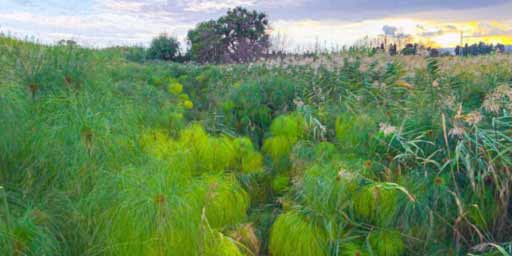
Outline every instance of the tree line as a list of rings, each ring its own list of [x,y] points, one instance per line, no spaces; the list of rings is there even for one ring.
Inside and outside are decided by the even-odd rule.
[[[464,56],[471,56],[484,55],[489,54],[494,52],[498,52],[502,53],[505,52],[505,45],[501,44],[497,44],[495,45],[491,44],[487,44],[483,42],[479,42],[481,43],[470,44],[472,45],[465,44],[464,46],[457,46],[455,49],[455,55]]]
[[[400,49],[397,44],[392,43],[387,46],[383,44],[377,47],[372,48],[374,52],[379,51],[385,52],[392,56],[397,55],[423,55],[431,57],[436,57],[448,55],[452,55],[449,51],[440,52],[440,49],[430,47],[426,47],[420,44],[412,43],[407,43],[404,47]],[[453,49],[453,55],[462,56],[473,56],[490,54],[495,53],[502,53],[506,52],[506,47],[502,44],[487,44],[483,42],[479,42],[470,45],[466,44],[463,46],[457,46]]]

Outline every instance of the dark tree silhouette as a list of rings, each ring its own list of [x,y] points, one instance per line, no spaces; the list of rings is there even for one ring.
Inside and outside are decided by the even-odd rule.
[[[398,51],[397,48],[397,44],[391,44],[388,51],[391,56],[397,55]]]
[[[191,58],[201,63],[243,63],[252,61],[266,54],[270,46],[270,41],[269,36],[266,32],[268,28],[269,24],[266,14],[248,10],[241,7],[236,8],[228,11],[226,15],[215,21],[210,21],[201,23],[194,29],[188,32],[188,38],[191,49]]]
[[[180,48],[179,43],[176,38],[171,37],[166,34],[162,34],[152,40],[151,45],[147,53],[149,59],[153,59],[169,61],[174,61],[178,58],[179,54],[179,50]]]
[[[218,31],[218,22],[211,20],[213,21],[203,22],[197,25],[195,29],[189,31],[187,36],[189,41],[190,47],[189,53],[191,58],[196,61],[202,63],[220,63],[222,59],[223,50],[222,43],[222,35]]]
[[[409,43],[407,44],[406,44],[405,48],[402,49],[401,52],[402,55],[416,55],[417,51],[418,44],[413,44]]]
[[[487,44],[483,42],[479,42],[481,43],[474,44],[468,45],[470,44],[465,44],[464,47],[458,46],[455,49],[455,53],[456,55],[465,56],[474,56],[481,55],[490,54],[494,52],[504,52],[505,50],[505,46],[501,44],[497,44],[495,47],[493,44]]]

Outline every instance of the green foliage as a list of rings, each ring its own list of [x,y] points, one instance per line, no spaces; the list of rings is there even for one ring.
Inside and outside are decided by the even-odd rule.
[[[341,256],[365,256],[369,255],[360,245],[353,243],[346,243],[348,244],[343,244],[341,247]]]
[[[196,28],[188,32],[188,39],[191,45],[190,51],[192,59],[201,63],[243,63],[255,60],[263,56],[270,46],[269,37],[266,30],[268,29],[269,23],[265,14],[254,11],[249,11],[241,7],[228,10],[227,14],[218,19],[200,23]]]
[[[298,255],[313,256],[328,255],[327,253],[328,241],[325,232],[314,224],[311,220],[307,220],[307,218],[297,211],[291,211],[282,214],[277,218],[272,228],[270,243],[270,253],[277,256]]]
[[[400,232],[396,230],[377,230],[369,234],[369,238],[372,251],[377,255],[388,256],[396,256],[403,255],[405,248],[404,242],[402,240]]]
[[[306,130],[305,123],[303,117],[296,113],[278,117],[271,123],[270,130],[272,137],[267,138],[264,142],[262,149],[273,161],[276,166],[286,166],[289,159],[289,155],[291,152],[293,147],[298,140],[304,137]]]
[[[297,91],[296,89],[297,85],[290,79],[286,79],[280,76],[276,77],[272,76],[264,76],[257,80],[253,80],[231,86],[227,89],[228,101],[222,103],[222,108],[226,117],[225,123],[239,133],[249,136],[257,145],[261,145],[264,137],[268,130],[273,118],[289,109],[293,109],[293,100],[296,96]]]
[[[45,255],[58,254],[59,250],[60,250],[58,241],[54,234],[48,221],[48,217],[45,213],[38,209],[27,209],[22,215],[12,220],[12,223],[8,223],[0,220],[0,249],[4,252],[10,252],[14,255]],[[3,212],[3,214],[11,214],[9,213]]]
[[[277,192],[280,193],[284,192],[287,190],[290,183],[290,178],[288,175],[284,174],[278,174],[277,176],[273,178],[272,183],[272,189]]]
[[[263,170],[263,157],[254,147],[250,139],[246,138],[238,138],[233,141],[234,146],[234,150],[237,152],[235,162],[241,172],[246,174],[255,173],[259,172]]]
[[[337,119],[335,129],[337,142],[338,142],[343,152],[361,154],[368,152],[369,146],[369,142],[371,133],[376,131],[377,125],[369,116],[363,114],[359,115],[346,114],[341,116]]]
[[[296,113],[290,115],[284,116],[280,116],[274,119],[270,127],[270,131],[273,136],[283,136],[291,139],[292,140],[297,140],[302,138],[305,134],[305,122],[303,117]]]
[[[399,194],[397,190],[387,188],[378,184],[372,184],[363,187],[354,195],[354,210],[357,216],[363,220],[374,224],[386,226],[391,225],[395,220],[398,213],[398,199]]]
[[[262,171],[262,155],[254,149],[250,140],[243,138],[232,139],[227,137],[213,137],[208,135],[202,126],[195,124],[181,131],[177,140],[173,139],[167,134],[161,131],[151,131],[141,137],[141,143],[143,147],[150,155],[160,159],[180,159],[182,162],[182,170],[193,174],[212,173],[222,172],[228,170],[244,173],[252,173]]]
[[[365,50],[352,49],[335,54],[316,54],[309,58],[298,56],[248,65],[198,65],[126,60],[127,49],[113,48],[99,50],[85,49],[73,44],[45,46],[0,36],[0,203],[0,255],[475,255],[510,255],[511,227],[510,208],[511,180],[510,173],[512,78],[512,63],[508,55],[427,59],[417,56],[388,56]]]
[[[148,59],[157,60],[172,61],[176,61],[180,52],[180,47],[179,43],[176,38],[171,37],[166,34],[162,34],[152,40],[150,47],[147,52]]]
[[[141,47],[127,47],[124,51],[124,55],[127,60],[139,63],[144,63],[147,57],[147,53],[145,48]]]
[[[278,163],[279,162],[286,159],[291,151],[293,146],[296,141],[294,138],[290,138],[285,136],[275,136],[269,138],[265,140],[262,148],[263,153],[264,152],[272,158],[272,160]]]
[[[106,242],[111,254],[122,255],[129,253],[154,255],[176,253],[183,255],[196,255],[200,249],[213,254],[220,251],[239,253],[235,246],[218,233],[218,231],[239,223],[245,219],[249,203],[247,194],[238,184],[233,176],[227,175],[203,176],[199,179],[193,179],[178,170],[170,170],[164,171],[166,164],[155,162],[153,168],[144,170],[136,169],[128,169],[106,181],[101,189],[97,198],[108,197],[104,199],[113,202],[102,219],[102,233],[107,235]],[[111,190],[118,191],[117,196],[113,198],[103,193]],[[143,183],[141,177],[146,177]],[[179,161],[173,165],[180,165]]]
[[[330,215],[336,215],[338,212],[348,207],[347,203],[351,198],[358,187],[358,178],[355,174],[343,168],[342,164],[336,163],[334,164],[317,164],[308,169],[304,174],[304,179],[301,185],[301,193],[305,204],[316,212],[321,214]]]
[[[234,177],[228,176],[221,179],[217,177],[207,177],[204,182],[206,183],[200,187],[207,188],[205,203],[206,215],[208,222],[212,228],[220,228],[233,225],[240,223],[245,219],[247,211],[249,207],[249,199],[247,194],[240,186]]]
[[[327,161],[336,159],[340,157],[339,153],[336,147],[333,143],[327,142],[322,142],[318,144],[317,144],[314,149],[314,155],[317,160],[325,160]]]
[[[206,245],[204,251],[199,255],[212,256],[222,255],[231,256],[242,256],[244,255],[236,245],[233,240],[219,233],[216,234],[212,234],[217,236],[209,241],[210,243]]]

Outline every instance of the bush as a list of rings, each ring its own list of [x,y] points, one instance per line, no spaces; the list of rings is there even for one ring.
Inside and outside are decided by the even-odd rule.
[[[176,38],[171,37],[166,34],[162,34],[152,40],[151,45],[147,52],[148,59],[157,60],[171,61],[175,61],[178,59],[180,52],[180,45]]]
[[[317,256],[328,255],[328,242],[327,237],[324,231],[309,220],[308,220],[300,213],[296,211],[290,211],[279,216],[272,227],[270,242],[270,253],[275,256],[293,256],[297,255],[310,256]]]
[[[378,230],[378,231],[370,233],[370,242],[373,252],[380,256],[399,256],[403,254],[405,250],[405,246],[402,240],[400,232],[396,230]]]
[[[135,62],[142,63],[146,60],[147,56],[147,52],[145,48],[141,47],[129,47],[125,49],[125,54],[124,52],[125,57],[127,60]]]

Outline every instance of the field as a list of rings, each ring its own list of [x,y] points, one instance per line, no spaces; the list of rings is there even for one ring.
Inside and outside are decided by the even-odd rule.
[[[92,50],[71,46],[46,46],[0,37],[0,255],[271,255],[275,256],[318,255],[363,256],[436,255],[512,255],[512,55],[501,54],[473,57],[451,57],[389,56],[360,49],[336,53],[289,57],[245,65],[200,65],[157,62],[138,63],[127,60],[123,49]]]

